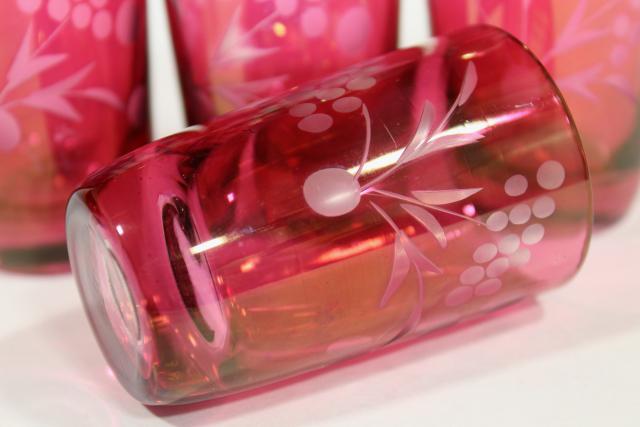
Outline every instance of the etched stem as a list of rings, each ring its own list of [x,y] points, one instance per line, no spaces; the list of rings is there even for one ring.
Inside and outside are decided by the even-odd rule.
[[[455,102],[450,108],[447,114],[438,127],[435,132],[432,133],[432,135],[436,135],[442,133],[448,124],[452,117],[460,102],[463,92],[461,91],[457,97]]]
[[[407,329],[405,333],[410,333],[414,329],[415,329],[420,321],[422,311],[422,307],[424,302],[424,280],[421,272],[417,265],[413,263],[414,268],[416,272],[418,284],[417,283],[418,291],[418,296],[415,307],[408,320],[407,325]]]
[[[372,186],[382,181],[394,173],[398,169],[399,169],[401,165],[396,164],[385,172],[380,175],[372,180],[361,187],[361,193],[365,194],[363,193],[369,192]]]
[[[371,119],[369,111],[365,104],[363,104],[362,109],[362,113],[365,119],[366,127],[366,134],[365,147],[362,159],[359,168],[353,178],[357,181],[359,178],[363,170],[369,155],[371,143],[372,135],[371,123]]]
[[[253,35],[266,26],[270,24],[277,19],[279,15],[276,10],[269,15],[264,18],[260,21],[242,36],[240,40],[242,42],[244,42],[254,36]]]
[[[35,51],[31,54],[31,58],[37,57],[42,51],[46,49],[49,45],[58,35],[69,20],[69,18],[67,15],[58,25],[51,34],[49,34],[45,40],[41,45],[37,47]],[[7,105],[16,104],[13,102],[10,104],[2,104],[6,97],[14,88],[11,84],[8,80],[0,91],[0,105]],[[27,33],[30,34],[33,27],[31,26]],[[14,64],[18,56],[17,54],[15,59],[14,57]]]
[[[369,201],[370,204],[378,213],[393,229],[396,233],[401,233],[400,229],[397,225],[391,218],[380,206],[375,203],[371,201]]]
[[[614,8],[614,7],[623,0],[610,0],[604,3],[594,14],[587,18],[583,21],[583,25],[587,25],[596,20],[610,10]]]
[[[622,0],[612,0],[605,3],[590,16],[582,19],[582,22],[573,22],[574,18],[570,19],[569,24],[564,28],[563,32],[559,35],[557,43],[544,56],[542,62],[545,64],[560,54],[572,49],[574,49],[603,36],[610,32],[610,29],[602,29],[593,33],[596,35],[589,38],[583,38],[572,45],[571,42],[572,37],[579,38],[579,30],[587,26],[615,7]]]
[[[62,30],[65,25],[69,22],[69,16],[67,15],[41,45],[34,51],[33,56],[37,56],[44,50],[48,47]]]

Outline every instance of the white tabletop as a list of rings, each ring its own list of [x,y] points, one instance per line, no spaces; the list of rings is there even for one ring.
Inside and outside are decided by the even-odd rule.
[[[176,410],[152,410],[132,400],[112,377],[88,326],[71,276],[37,277],[0,274],[0,425],[5,426],[205,426],[414,426],[634,426],[640,426],[640,275],[635,263],[640,263],[640,200],[622,223],[594,237],[590,255],[581,273],[562,289],[543,295],[537,302],[525,305],[468,327],[430,339],[266,393],[221,404],[207,404]],[[171,67],[155,66],[162,71],[154,74],[154,89],[162,89],[162,101],[154,105],[158,136],[180,129],[182,116],[170,108],[178,105]],[[171,63],[162,41],[167,35],[165,26],[157,25],[152,53],[155,64]],[[150,2],[152,23],[163,22],[159,2]],[[411,16],[423,0],[407,0]],[[425,33],[406,27],[413,35]]]

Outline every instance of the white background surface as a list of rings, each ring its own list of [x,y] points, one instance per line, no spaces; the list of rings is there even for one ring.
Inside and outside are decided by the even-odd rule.
[[[466,328],[428,340],[265,393],[235,401],[201,405],[179,410],[152,410],[134,402],[112,378],[88,327],[71,276],[35,277],[0,274],[0,426],[206,426],[455,426],[640,426],[640,202],[635,207],[623,223],[596,236],[584,270],[564,288],[542,296],[540,300]],[[151,0],[152,43],[155,134],[161,136],[182,129],[183,119],[161,2]],[[421,41],[425,36],[423,0],[410,0],[405,2],[403,45]]]

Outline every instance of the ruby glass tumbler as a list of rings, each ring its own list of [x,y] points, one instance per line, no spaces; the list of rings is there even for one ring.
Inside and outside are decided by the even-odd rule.
[[[150,404],[183,403],[224,396],[315,369],[491,311],[564,282],[577,271],[585,253],[592,221],[588,175],[580,142],[561,96],[538,61],[510,35],[490,27],[477,27],[434,41],[427,47],[395,51],[263,103],[216,119],[201,130],[189,131],[144,147],[90,178],[73,197],[68,208],[68,234],[72,263],[90,321],[103,351],[120,381],[140,401]]]
[[[640,0],[430,0],[434,29],[437,34],[442,34],[475,24],[488,24],[501,27],[518,37],[539,56],[561,89],[574,116],[583,140],[593,180],[595,220],[601,226],[617,221],[627,212],[637,190],[640,162]]]
[[[315,78],[320,77],[366,59],[395,49],[397,38],[398,0],[167,0],[167,4],[182,81],[188,119],[192,124],[206,122],[214,116],[258,101]]]
[[[80,1],[32,0],[3,0],[0,5],[1,46],[0,59],[0,268],[28,272],[50,272],[68,269],[67,252],[65,244],[65,207],[72,192],[88,175],[148,140],[146,105],[145,8],[143,0]]]

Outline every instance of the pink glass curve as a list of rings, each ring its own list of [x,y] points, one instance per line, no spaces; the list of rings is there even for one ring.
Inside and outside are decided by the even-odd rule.
[[[68,270],[67,250],[65,244],[65,207],[72,192],[89,175],[124,154],[148,141],[145,15],[144,0],[113,0],[107,3],[83,1],[75,2],[5,0],[0,6],[2,52],[0,56],[0,268],[28,272],[51,272]]]
[[[507,30],[527,44],[541,59],[560,87],[574,116],[583,140],[593,179],[595,219],[597,224],[604,225],[617,221],[627,212],[637,192],[640,162],[640,2],[633,0],[602,1],[598,0],[538,0],[534,2],[522,0],[430,0],[434,30],[438,35],[476,24],[491,24]]]
[[[397,36],[398,0],[392,0],[250,0],[230,1],[167,0],[173,35],[181,76],[187,114],[190,124],[203,123],[215,116],[256,102],[313,79],[321,77],[363,60],[395,49]]]
[[[400,50],[374,59],[251,108],[220,117],[202,130],[186,132],[144,147],[90,178],[72,199],[68,211],[68,236],[73,267],[87,312],[100,345],[119,380],[134,397],[147,404],[177,404],[225,396],[319,368],[492,311],[558,285],[574,274],[584,258],[592,220],[590,182],[579,138],[559,92],[537,60],[512,37],[497,29],[479,26],[435,41],[428,47]],[[344,90],[337,99],[317,96]]]

